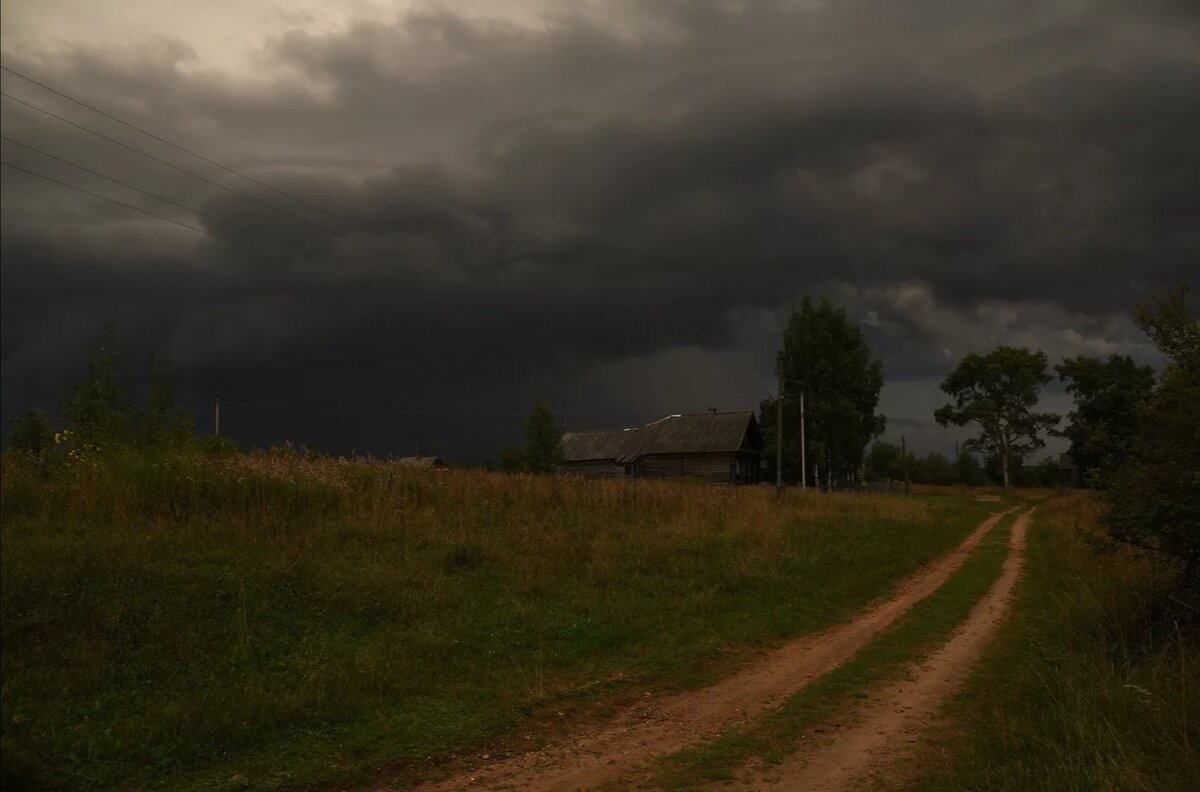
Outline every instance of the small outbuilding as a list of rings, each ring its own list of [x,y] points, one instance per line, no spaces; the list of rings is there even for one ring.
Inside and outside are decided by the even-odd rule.
[[[438,469],[447,467],[445,463],[439,456],[418,455],[416,456],[407,456],[401,457],[396,460],[399,465],[409,467],[429,469]]]
[[[564,434],[561,471],[589,477],[634,477],[689,478],[728,483],[758,483],[762,476],[763,437],[753,412],[710,412],[670,415],[641,427],[622,429],[571,431]]]

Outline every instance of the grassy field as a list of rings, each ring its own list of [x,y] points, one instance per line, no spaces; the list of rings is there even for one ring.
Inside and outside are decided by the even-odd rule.
[[[678,689],[710,681],[756,650],[843,619],[911,571],[959,542],[996,505],[943,496],[913,499],[792,493],[779,502],[770,488],[729,488],[661,482],[594,482],[461,471],[430,474],[380,462],[313,459],[284,453],[214,458],[83,460],[47,475],[6,462],[0,482],[2,730],[0,751],[4,788],[193,789],[303,789],[329,782],[351,785],[379,777],[404,782],[466,752],[516,744],[644,691]]]
[[[1018,588],[1013,615],[962,694],[950,705],[948,723],[914,764],[921,770],[909,788],[915,791],[1002,790],[1102,790],[1114,792],[1194,791],[1200,776],[1200,614],[1195,596],[1172,592],[1161,571],[1124,550],[1097,554],[1099,501],[1083,492],[1056,497],[1039,506],[1030,534],[1025,576]]]

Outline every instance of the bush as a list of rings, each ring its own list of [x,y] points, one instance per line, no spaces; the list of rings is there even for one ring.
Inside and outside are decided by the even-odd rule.
[[[1184,587],[1200,587],[1200,406],[1200,324],[1188,315],[1185,303],[1187,288],[1178,287],[1154,305],[1139,309],[1135,317],[1168,361],[1154,395],[1139,417],[1139,432],[1130,455],[1114,477],[1106,495],[1109,509],[1106,521],[1112,539],[1164,555],[1178,563]]]

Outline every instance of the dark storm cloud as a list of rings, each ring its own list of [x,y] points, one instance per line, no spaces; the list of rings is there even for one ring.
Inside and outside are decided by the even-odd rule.
[[[326,214],[207,169],[203,173],[306,219],[283,216],[60,127],[5,99],[4,133],[155,189],[225,221],[178,215],[222,238],[181,241],[181,233],[20,174],[4,174],[4,398],[40,398],[87,336],[109,317],[130,328],[138,351],[165,345],[195,388],[354,401],[366,393],[391,401],[399,394],[440,403],[464,391],[506,406],[541,393],[575,399],[579,409],[649,392],[678,398],[680,381],[731,382],[721,397],[770,388],[770,351],[782,312],[803,293],[829,294],[863,322],[892,379],[936,379],[962,352],[1003,342],[1042,346],[1053,355],[1145,351],[1124,318],[1132,303],[1194,273],[1200,252],[1200,143],[1199,19],[1184,5],[1127,6],[1102,2],[1075,12],[1046,3],[926,4],[666,4],[615,6],[610,19],[564,15],[541,29],[465,20],[447,12],[407,16],[392,24],[358,23],[335,35],[287,34],[265,43],[260,62],[285,75],[266,80],[179,69],[187,46],[169,43],[138,52],[81,51],[12,65],[260,177],[330,212]],[[7,74],[4,89],[98,127],[104,125]],[[99,190],[76,173],[5,143],[5,158]],[[606,396],[578,394],[582,380],[601,384]]]

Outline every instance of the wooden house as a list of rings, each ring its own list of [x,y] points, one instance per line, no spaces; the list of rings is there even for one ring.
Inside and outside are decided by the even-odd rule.
[[[562,471],[589,477],[680,477],[732,483],[758,483],[762,475],[763,438],[753,412],[710,412],[668,416],[641,427],[625,429],[574,431],[564,433]]]

